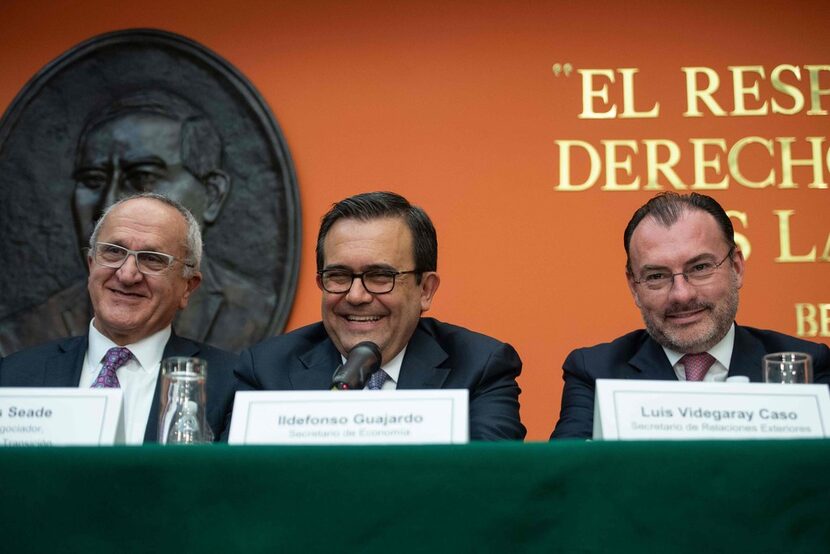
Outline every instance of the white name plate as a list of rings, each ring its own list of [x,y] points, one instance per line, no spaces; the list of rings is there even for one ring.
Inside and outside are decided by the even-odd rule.
[[[117,389],[42,388],[0,388],[0,446],[33,446],[114,445],[117,437],[123,443],[122,412],[122,391]]]
[[[229,436],[229,444],[285,444],[289,445],[380,444],[455,444],[469,442],[468,390],[464,389],[449,390],[329,391],[240,391],[236,394]]]
[[[810,384],[723,383],[623,380],[597,379],[594,415],[594,439],[618,440],[741,439],[826,438],[830,429],[830,393],[826,384]]]

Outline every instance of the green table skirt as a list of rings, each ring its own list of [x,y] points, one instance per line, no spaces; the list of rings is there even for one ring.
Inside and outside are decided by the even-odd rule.
[[[806,441],[688,442],[636,442],[478,443],[461,446],[369,447],[240,447],[213,445],[190,447],[36,448],[0,448],[0,543],[4,552],[691,552],[830,552],[830,490],[821,477],[830,464],[830,440]]]

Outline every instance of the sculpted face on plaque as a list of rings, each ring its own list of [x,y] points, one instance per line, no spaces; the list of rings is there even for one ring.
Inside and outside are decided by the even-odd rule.
[[[210,224],[215,221],[229,192],[230,178],[218,168],[221,155],[221,141],[209,123],[183,101],[168,93],[158,91],[139,94],[118,102],[89,121],[79,143],[74,176],[76,183],[73,199],[73,213],[79,244],[85,244],[92,232],[95,223],[107,207],[123,197],[142,192],[155,192],[170,197],[188,208],[201,224]]]

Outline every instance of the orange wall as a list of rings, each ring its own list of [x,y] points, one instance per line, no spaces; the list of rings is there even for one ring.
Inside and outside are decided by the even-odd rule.
[[[767,75],[776,65],[830,64],[825,2],[722,3],[622,2],[610,7],[567,2],[295,2],[147,1],[134,3],[5,1],[0,22],[0,107],[5,108],[35,71],[77,43],[99,33],[130,27],[159,27],[194,39],[229,60],[259,89],[280,122],[297,167],[303,214],[303,256],[299,289],[288,328],[319,320],[319,295],[314,283],[313,242],[319,217],[333,201],[363,190],[394,189],[426,208],[438,226],[442,283],[432,314],[512,342],[524,359],[522,411],[531,439],[546,439],[557,418],[561,389],[561,363],[572,348],[605,341],[641,325],[623,279],[622,229],[635,208],[645,202],[654,191],[602,191],[600,181],[584,193],[557,190],[561,160],[555,140],[583,140],[599,148],[604,139],[667,139],[679,144],[683,156],[676,169],[690,184],[693,168],[689,138],[722,138],[730,145],[743,137],[796,137],[796,157],[807,156],[805,137],[827,135],[827,115],[791,115],[682,117],[686,107],[682,66],[713,67],[722,81],[715,98],[728,111],[733,109],[729,66],[764,65]],[[795,189],[753,189],[733,183],[713,193],[727,208],[746,213],[748,225],[736,224],[752,245],[739,316],[741,323],[796,333],[795,303],[830,304],[830,262],[778,263],[780,232],[775,210],[791,210],[792,254],[805,254],[815,245],[819,259],[830,234],[828,189],[807,187],[811,177],[803,169],[795,171]],[[556,77],[550,68],[557,63],[584,69],[637,68],[635,109],[646,110],[659,100],[662,112],[658,118],[582,119],[582,80],[576,71]],[[758,146],[740,165],[749,178],[761,179],[774,165]],[[765,80],[759,84],[760,99],[746,102],[757,107],[765,99],[788,100]],[[619,78],[609,86],[609,104],[623,102]],[[632,164],[633,175],[647,175],[641,147]],[[575,159],[574,180],[584,179],[587,167]],[[818,88],[830,89],[830,74],[824,72]],[[823,106],[830,109],[830,96],[820,96]],[[596,111],[609,107],[597,100]]]

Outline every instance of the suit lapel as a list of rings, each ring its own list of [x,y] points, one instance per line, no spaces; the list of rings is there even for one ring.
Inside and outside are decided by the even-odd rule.
[[[448,355],[434,338],[419,325],[408,344],[402,365],[397,385],[397,389],[438,389],[442,387],[452,368],[441,365],[448,359]]]
[[[629,361],[629,364],[633,366],[639,373],[639,375],[635,374],[634,378],[661,380],[677,380],[677,377],[665,353],[660,345],[648,335],[640,348]]]
[[[433,337],[419,326],[408,344],[398,381],[397,389],[434,389],[441,388],[452,368],[440,366],[449,357]],[[333,373],[341,363],[341,357],[331,340],[327,338],[299,357],[301,364],[290,368],[289,377],[292,390],[324,390],[329,388]]]
[[[341,363],[341,357],[330,338],[316,344],[313,348],[298,357],[302,365],[292,365],[289,371],[289,378],[292,390],[326,390],[330,388],[333,374]]]
[[[85,335],[67,339],[59,343],[58,352],[45,360],[37,382],[33,382],[31,386],[62,387],[75,387],[79,385],[89,338]]]
[[[179,337],[172,333],[163,352],[162,359],[175,356],[194,357],[198,357],[199,349],[198,343]],[[159,375],[156,386],[145,431],[144,442],[157,442],[158,438],[158,424],[161,380]]]
[[[751,382],[763,382],[762,367],[762,361],[766,351],[762,343],[739,325],[735,324],[735,337],[728,375],[743,375],[749,377]]]

